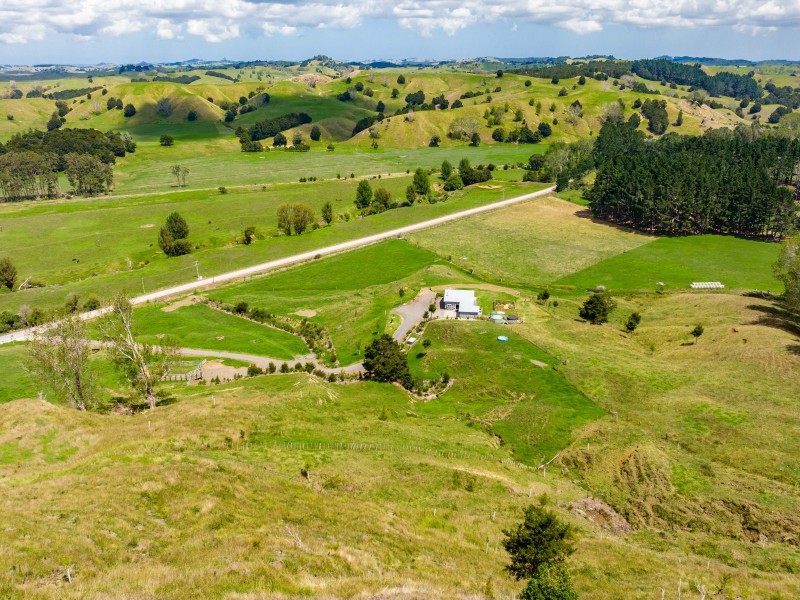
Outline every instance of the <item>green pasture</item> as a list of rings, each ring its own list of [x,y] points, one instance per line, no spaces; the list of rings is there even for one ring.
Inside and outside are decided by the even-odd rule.
[[[158,345],[160,339],[167,337],[175,339],[180,347],[233,352],[267,357],[288,361],[298,356],[308,354],[309,350],[301,338],[286,332],[218,311],[201,304],[195,304],[181,307],[169,312],[163,311],[164,305],[156,304],[136,309],[135,315],[140,338],[144,342]]]
[[[226,194],[193,192],[143,199],[124,199],[120,204],[113,200],[99,208],[95,202],[33,203],[0,206],[0,222],[7,237],[16,240],[4,250],[18,266],[20,278],[33,277],[45,283],[45,287],[0,294],[0,309],[17,309],[20,305],[59,306],[71,291],[85,299],[93,294],[104,298],[123,288],[133,295],[193,279],[198,268],[205,278],[237,268],[315,249],[448,214],[541,188],[541,184],[506,183],[502,189],[473,188],[459,192],[446,202],[413,205],[362,218],[354,218],[296,236],[273,237],[276,209],[280,203],[293,200],[304,202],[316,208],[325,200],[332,200],[336,214],[351,210],[355,186],[354,181],[322,184],[300,184],[268,191],[232,190]],[[175,210],[181,212],[187,219],[190,229],[189,240],[201,247],[188,256],[166,258],[157,247],[158,229],[166,215]],[[248,246],[234,244],[243,228],[254,224],[259,234],[265,237]],[[408,180],[397,178],[372,181],[375,186],[384,185],[396,193],[403,191]],[[48,231],[48,237],[40,237],[38,231]],[[38,223],[47,223],[47,229],[41,228]]]
[[[456,379],[453,386],[445,395],[424,405],[423,414],[455,416],[473,426],[482,427],[498,435],[511,447],[516,458],[532,466],[542,464],[569,445],[574,431],[603,415],[604,411],[577,390],[557,369],[559,364],[554,358],[515,333],[512,327],[480,321],[436,321],[427,326],[423,338],[432,342],[426,350],[419,341],[409,351],[412,375],[425,379],[438,379],[445,373]],[[508,342],[497,341],[500,335],[508,336]]]
[[[561,288],[583,291],[601,285],[614,292],[651,291],[656,290],[656,283],[664,282],[666,291],[688,289],[691,282],[719,281],[731,290],[768,290],[779,292],[783,287],[773,275],[772,265],[778,257],[780,246],[776,243],[750,240],[729,236],[703,235],[699,236],[661,238],[638,248],[634,248],[555,281],[555,285]]]
[[[585,208],[553,196],[549,196],[461,220],[409,235],[410,240],[451,260],[456,265],[466,270],[472,269],[476,275],[488,281],[527,287],[547,285],[554,280],[621,253],[651,242],[654,237],[592,221]]]

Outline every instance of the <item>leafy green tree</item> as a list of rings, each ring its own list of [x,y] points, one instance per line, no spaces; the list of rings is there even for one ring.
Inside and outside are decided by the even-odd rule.
[[[593,324],[598,324],[607,323],[609,315],[616,305],[615,301],[604,293],[595,293],[588,298],[584,303],[579,312],[581,318],[588,321]]]
[[[363,365],[368,378],[383,382],[399,382],[406,387],[410,387],[412,382],[406,357],[398,343],[387,334],[383,334],[371,342],[365,350]]]
[[[680,110],[676,119],[674,126],[678,127],[682,126],[683,122],[683,112],[684,111]]]
[[[92,406],[96,396],[95,375],[90,363],[91,349],[87,333],[86,322],[77,315],[72,314],[55,319],[50,326],[37,333],[28,345],[28,358],[25,369],[35,377],[53,390],[59,398],[82,411]]]
[[[694,343],[696,344],[698,338],[702,336],[704,332],[704,327],[702,324],[698,324],[691,330],[690,334],[694,339]]]
[[[12,290],[17,280],[17,270],[9,257],[0,258],[0,286],[5,287],[10,290]]]
[[[420,167],[416,169],[412,182],[414,188],[417,195],[426,196],[430,190],[431,185],[427,171]]]
[[[386,109],[385,104],[383,101],[378,101],[375,108],[376,112],[380,113],[384,113]]]
[[[315,125],[311,128],[310,135],[310,139],[313,141],[319,141],[321,137],[321,132],[320,128],[316,125]]]
[[[187,114],[187,120],[191,122],[192,122],[196,121],[198,117],[198,113],[194,110],[190,110]]]
[[[538,132],[540,133],[542,137],[549,137],[552,133],[552,128],[550,124],[545,122],[541,122],[537,127]]]
[[[388,209],[391,203],[391,193],[385,188],[378,188],[375,192],[370,206],[374,212],[382,212]]]
[[[415,189],[413,185],[408,185],[406,189],[405,197],[408,204],[411,205],[416,202],[417,197]]]
[[[443,187],[445,191],[454,191],[464,188],[464,183],[460,176],[457,172],[452,172],[446,180]]]
[[[158,242],[161,249],[166,255],[171,257],[184,255],[191,253],[191,245],[186,239],[189,233],[189,228],[184,218],[178,212],[173,212],[168,216],[164,226],[160,228]]]
[[[501,143],[506,141],[506,132],[504,128],[500,127],[494,129],[492,133],[492,139],[496,141]]]
[[[247,226],[243,232],[243,241],[244,245],[250,245],[255,237],[255,226]]]
[[[286,136],[282,132],[278,132],[274,137],[273,142],[273,147],[279,147],[286,146],[288,142]]]
[[[334,216],[333,207],[330,201],[326,201],[323,205],[321,209],[321,215],[326,224],[330,224],[333,220]]]
[[[357,186],[355,202],[356,209],[364,209],[368,207],[372,201],[373,193],[370,183],[366,179],[362,179]]]
[[[441,140],[440,136],[436,135],[432,136],[429,142],[429,147],[439,147]]]
[[[776,276],[779,280],[783,282],[785,290],[785,298],[788,304],[796,309],[800,309],[800,234],[785,240],[782,244],[780,255],[773,268]]]
[[[63,123],[62,119],[55,111],[51,116],[51,117],[47,123],[47,130],[52,131],[57,129],[61,127]]]
[[[562,564],[541,566],[537,575],[529,580],[519,597],[520,600],[578,600],[578,594],[574,589],[568,572]]]
[[[95,156],[90,154],[83,154],[71,153],[64,156],[64,160],[66,164],[65,173],[67,179],[75,192],[82,195],[93,195],[103,193],[113,188],[113,165],[103,162]]]
[[[174,140],[173,136],[166,134],[160,136],[160,145],[166,147],[171,146],[174,144]]]
[[[441,177],[444,181],[448,179],[453,170],[452,164],[447,160],[443,160],[441,167]]]
[[[127,118],[133,117],[136,113],[136,108],[130,103],[124,106],[123,115]]]
[[[405,84],[406,82],[406,80],[403,74],[400,74],[397,79],[397,83],[401,85]]]
[[[544,508],[532,504],[525,509],[523,522],[512,528],[503,531],[505,538],[502,544],[510,556],[511,563],[505,567],[517,580],[534,578],[543,574],[543,568],[562,563],[575,551],[575,531],[570,525],[562,522],[556,514]]]
[[[315,220],[315,216],[313,210],[309,207],[300,203],[287,203],[278,206],[278,227],[287,235],[301,235]]]
[[[586,81],[586,80],[585,76],[581,75],[578,80],[578,85],[585,85]]]
[[[480,145],[481,140],[480,135],[480,134],[476,132],[471,135],[470,142],[470,146],[476,147]]]

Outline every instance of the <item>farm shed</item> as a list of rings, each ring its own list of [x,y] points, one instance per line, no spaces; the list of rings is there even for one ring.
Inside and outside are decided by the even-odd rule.
[[[457,314],[458,318],[476,319],[480,317],[482,313],[482,309],[477,305],[474,291],[470,290],[455,290],[449,289],[445,291],[441,306],[446,310],[455,310]]]

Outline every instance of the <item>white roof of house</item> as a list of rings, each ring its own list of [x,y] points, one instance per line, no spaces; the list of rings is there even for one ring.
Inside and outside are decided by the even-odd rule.
[[[465,305],[475,305],[475,292],[472,290],[466,290],[446,289],[444,296],[444,303],[457,303]]]

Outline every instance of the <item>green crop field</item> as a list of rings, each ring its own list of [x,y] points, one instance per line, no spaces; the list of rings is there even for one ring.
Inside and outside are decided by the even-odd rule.
[[[610,258],[556,281],[555,286],[569,286],[581,291],[603,285],[610,290],[622,292],[642,290],[655,290],[657,282],[663,282],[668,289],[687,289],[692,282],[718,281],[734,290],[770,290],[778,293],[783,288],[772,273],[772,265],[778,257],[779,245],[775,243],[747,240],[728,236],[707,235],[676,238],[662,238],[653,242]]]
[[[136,311],[136,320],[141,340],[146,343],[157,344],[164,337],[173,338],[182,347],[233,352],[261,356],[283,360],[288,360],[310,353],[305,343],[297,336],[241,318],[217,311],[201,304],[180,307],[169,312],[164,312],[164,306],[156,304],[141,308]]]

